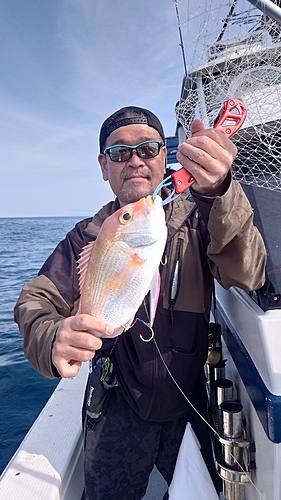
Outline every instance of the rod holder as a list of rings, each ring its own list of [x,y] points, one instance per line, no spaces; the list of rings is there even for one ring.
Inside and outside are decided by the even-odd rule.
[[[214,366],[208,363],[205,364],[205,371],[206,377],[212,388],[214,383],[217,379],[222,379],[226,378],[225,375],[225,368],[226,360],[220,360],[219,363],[218,363]]]
[[[244,500],[244,485],[251,482],[250,457],[250,443],[247,438],[243,420],[243,406],[238,402],[233,400],[236,393],[233,382],[225,377],[225,366],[226,360],[221,360],[219,364],[213,366],[206,364],[207,370],[207,382],[206,386],[208,395],[210,422],[216,431],[215,435],[211,434],[211,439],[215,468],[223,483],[223,493],[226,500]]]
[[[244,498],[244,485],[237,483],[232,483],[227,481],[223,481],[223,493],[226,500],[243,500]]]
[[[231,402],[227,401],[222,404],[221,408],[222,412],[223,430],[225,438],[229,439],[229,443],[223,444],[223,457],[226,464],[235,470],[239,470],[241,465],[243,468],[243,448],[236,445],[235,439],[239,439],[243,435],[243,431],[242,412],[243,408],[241,404],[237,402]]]
[[[215,381],[215,385],[216,403],[218,407],[221,407],[222,403],[228,401],[232,401],[233,397],[233,383],[231,380],[227,379],[218,379],[216,380]]]
[[[224,362],[220,363],[220,366],[215,366],[214,369],[214,380],[223,379],[225,379],[225,362],[223,363]]]
[[[241,437],[243,433],[242,411],[243,409],[242,405],[238,402],[230,401],[225,399],[221,406],[223,423],[223,430],[225,437],[229,438],[234,439]]]
[[[218,431],[218,435],[212,439],[216,470],[223,481],[223,493],[226,500],[244,500],[244,485],[250,482],[250,444],[246,437],[243,421],[243,407],[239,402],[226,400],[221,403],[219,408],[213,406],[211,412],[213,425]],[[231,384],[225,382],[225,378],[222,384],[218,381],[220,386],[224,389],[231,389]],[[217,397],[214,389],[214,399],[220,400],[220,390]],[[230,398],[230,391],[226,396]]]

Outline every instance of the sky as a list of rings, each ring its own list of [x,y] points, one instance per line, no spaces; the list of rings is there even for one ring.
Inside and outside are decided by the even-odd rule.
[[[109,184],[102,180],[98,161],[98,136],[101,125],[105,118],[122,106],[135,105],[148,108],[158,115],[163,124],[166,136],[175,135],[176,121],[174,109],[180,95],[184,70],[179,38],[177,19],[173,0],[0,0],[0,65],[1,69],[0,88],[0,167],[1,171],[0,190],[0,217],[70,216],[89,217],[113,197]]]

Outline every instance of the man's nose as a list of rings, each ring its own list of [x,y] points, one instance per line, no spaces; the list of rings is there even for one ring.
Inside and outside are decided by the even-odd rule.
[[[144,164],[142,158],[140,158],[135,150],[134,151],[133,149],[131,158],[127,161],[127,165],[131,166],[136,168]]]

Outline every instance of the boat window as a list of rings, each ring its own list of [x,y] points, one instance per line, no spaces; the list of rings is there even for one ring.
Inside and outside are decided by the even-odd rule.
[[[259,291],[250,293],[252,297],[264,310],[271,309],[281,308],[281,190],[272,190],[249,185],[241,184],[254,210],[254,222],[260,231],[264,239],[268,255],[267,260],[267,282]]]

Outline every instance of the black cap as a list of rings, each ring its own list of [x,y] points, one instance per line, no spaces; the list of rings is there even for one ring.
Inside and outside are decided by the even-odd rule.
[[[134,106],[128,106],[121,109],[115,112],[105,120],[101,127],[99,139],[100,149],[100,153],[103,153],[105,142],[108,136],[115,130],[121,127],[132,124],[145,124],[157,130],[165,143],[165,136],[163,128],[161,123],[159,119],[150,111],[146,109]]]

